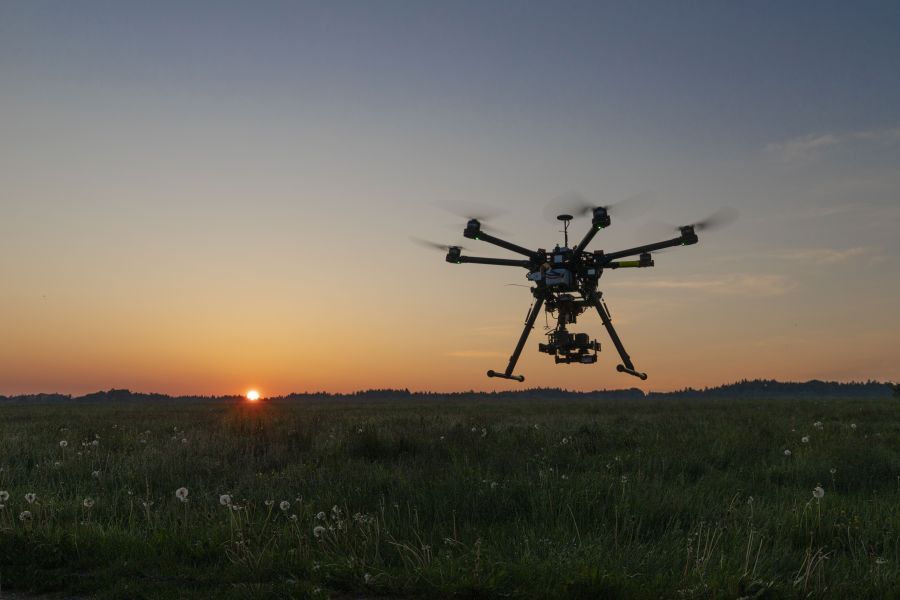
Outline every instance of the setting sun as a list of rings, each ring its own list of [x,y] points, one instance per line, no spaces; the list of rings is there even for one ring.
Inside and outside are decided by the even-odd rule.
[[[247,392],[246,397],[248,401],[254,402],[259,400],[260,396],[259,392],[255,390],[251,390]]]

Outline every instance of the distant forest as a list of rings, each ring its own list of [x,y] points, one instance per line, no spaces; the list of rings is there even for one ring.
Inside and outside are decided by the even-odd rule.
[[[900,385],[888,382],[869,381],[844,383],[813,380],[805,382],[781,382],[773,380],[743,380],[732,384],[699,389],[690,388],[668,392],[645,392],[635,388],[581,392],[555,388],[533,388],[513,391],[469,392],[419,392],[406,389],[373,389],[341,394],[323,392],[299,393],[267,398],[267,400],[299,401],[322,400],[400,400],[404,399],[445,400],[533,399],[544,400],[585,399],[691,399],[695,398],[724,399],[844,399],[848,398],[869,399],[895,397],[900,398]],[[66,401],[89,402],[143,402],[185,400],[205,400],[240,401],[244,396],[171,396],[163,394],[133,392],[126,389],[112,389],[79,396],[54,393],[44,393],[8,396],[0,395],[0,401],[19,402],[58,402]]]

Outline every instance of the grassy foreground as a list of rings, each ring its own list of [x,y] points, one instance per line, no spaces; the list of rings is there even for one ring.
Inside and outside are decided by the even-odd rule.
[[[894,598],[900,586],[900,427],[896,401],[646,401],[542,402],[526,401],[473,404],[439,402],[228,405],[159,403],[143,405],[0,405],[0,573],[3,589],[62,590],[104,598],[299,598],[353,597],[692,598]]]

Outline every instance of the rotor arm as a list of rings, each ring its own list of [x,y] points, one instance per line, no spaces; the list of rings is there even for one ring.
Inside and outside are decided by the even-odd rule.
[[[523,255],[533,259],[538,253],[513,243],[500,239],[481,230],[480,221],[473,219],[468,222],[463,234],[467,238],[486,242]]]
[[[448,254],[446,261],[457,264],[466,263],[481,264],[503,266],[514,266],[527,268],[531,268],[532,265],[529,261],[523,260],[491,258],[483,257],[459,256],[453,257]]]
[[[535,322],[538,315],[543,306],[544,300],[543,295],[538,295],[529,313],[522,333],[511,357],[504,373],[498,373],[492,370],[487,371],[487,376],[516,380],[520,382],[524,382],[524,376],[520,375],[512,375],[513,371]]]
[[[576,255],[584,251],[587,246],[592,240],[599,230],[609,226],[612,223],[605,207],[598,207],[594,209],[591,227],[583,238],[573,250]]]
[[[605,254],[604,259],[608,262],[621,258],[655,251],[666,248],[684,245],[690,245],[698,243],[698,238],[691,228],[685,228],[680,236],[672,239]],[[689,229],[691,231],[684,231]]]
[[[636,370],[613,325],[608,311],[601,300],[602,293],[598,292],[594,292],[588,297],[588,301],[595,307],[610,338],[617,350],[621,358],[623,364],[617,366],[618,371],[630,374],[643,380],[647,380],[647,374]]]

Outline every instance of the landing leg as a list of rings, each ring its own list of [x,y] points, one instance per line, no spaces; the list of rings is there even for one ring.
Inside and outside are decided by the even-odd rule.
[[[647,374],[635,370],[634,366],[619,337],[612,323],[608,312],[601,301],[601,293],[595,291],[589,298],[590,303],[594,305],[598,312],[602,322],[619,354],[623,363],[617,366],[617,370],[637,377],[643,380],[647,380]]]
[[[543,306],[544,300],[543,296],[538,296],[526,320],[525,326],[514,351],[509,360],[508,365],[504,373],[498,373],[492,370],[487,371],[487,377],[496,377],[515,380],[523,382],[525,377],[521,375],[512,375],[513,371],[536,319]]]

